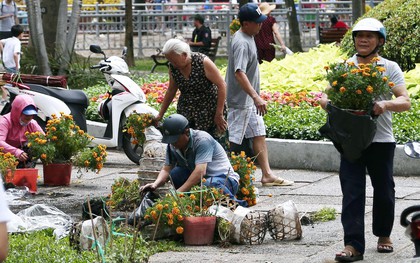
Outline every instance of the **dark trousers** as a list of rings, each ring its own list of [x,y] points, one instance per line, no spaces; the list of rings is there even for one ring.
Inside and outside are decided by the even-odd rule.
[[[342,206],[342,215],[341,219],[344,230],[344,244],[353,246],[359,252],[364,254],[365,250],[365,239],[364,234],[365,230],[364,221],[365,208],[366,186],[366,168],[370,177],[373,188],[373,219],[372,228],[374,236],[383,237],[389,237],[391,233],[394,221],[395,199],[395,185],[393,177],[393,163],[395,147],[395,143],[372,143],[363,153],[361,159],[353,163],[341,157],[340,172],[340,182],[343,195]]]

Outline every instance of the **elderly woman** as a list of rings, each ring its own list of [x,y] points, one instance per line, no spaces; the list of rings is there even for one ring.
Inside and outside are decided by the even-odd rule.
[[[206,131],[214,137],[219,138],[223,135],[227,128],[227,123],[224,117],[225,116],[226,84],[216,66],[206,55],[199,53],[191,52],[189,45],[183,41],[178,39],[170,39],[165,44],[162,51],[165,56],[170,63],[169,72],[170,79],[168,89],[166,93],[159,113],[156,119],[161,120],[170,104],[175,96],[178,89],[180,90],[180,95],[177,108],[177,112],[187,118],[191,128]]]

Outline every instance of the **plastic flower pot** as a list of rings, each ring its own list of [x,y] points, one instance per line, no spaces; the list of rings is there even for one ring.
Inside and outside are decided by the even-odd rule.
[[[6,178],[6,183],[12,183],[17,186],[24,186],[28,187],[30,193],[36,193],[37,191],[37,187],[38,169],[34,168],[22,168],[14,170],[14,174],[10,171],[8,171],[8,175],[4,178]]]
[[[68,186],[70,183],[72,168],[72,164],[70,163],[50,163],[52,164],[43,165],[43,169],[44,185],[49,186]]]
[[[208,216],[202,217],[198,216],[196,217],[185,217],[183,221],[184,223],[184,233],[183,231],[184,243],[187,245],[210,245],[213,243],[215,227],[216,223],[216,216]]]

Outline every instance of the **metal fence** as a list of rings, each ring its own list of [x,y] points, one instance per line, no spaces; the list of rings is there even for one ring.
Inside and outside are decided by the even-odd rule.
[[[196,13],[205,16],[205,25],[211,28],[213,38],[222,37],[217,55],[222,56],[226,55],[231,36],[229,26],[232,20],[236,17],[238,5],[231,2],[223,4],[215,3],[199,3],[177,4],[171,3],[149,4],[133,4],[133,17],[135,53],[137,57],[149,56],[155,53],[157,48],[161,48],[166,41],[175,36],[181,36],[185,38],[190,38],[194,29],[193,17]],[[90,44],[99,44],[105,50],[123,50],[125,35],[125,5],[116,5],[96,4],[94,5],[83,5],[75,48],[79,52],[88,50]],[[319,27],[330,27],[330,16],[337,15],[351,27],[352,19],[351,1],[330,1],[316,2],[301,0],[296,6],[301,35],[302,47],[306,50],[317,45],[319,41]],[[289,11],[283,3],[279,3],[271,15],[275,17],[279,26],[282,37],[286,44],[289,45],[289,27],[287,17]],[[367,0],[366,3],[373,6],[382,1]],[[24,19],[22,13],[20,18]]]

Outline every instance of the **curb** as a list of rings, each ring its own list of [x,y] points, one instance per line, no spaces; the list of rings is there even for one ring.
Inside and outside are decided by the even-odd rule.
[[[272,168],[285,169],[304,169],[320,171],[324,171],[339,172],[339,162],[340,164],[339,154],[331,142],[315,141],[294,140],[278,139],[266,138],[266,140],[269,156],[269,163]],[[395,153],[394,164],[394,175],[399,176],[420,175],[420,160],[411,158],[406,156],[403,149],[405,145],[397,145]]]

